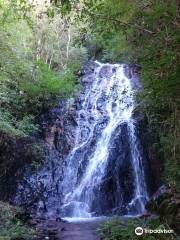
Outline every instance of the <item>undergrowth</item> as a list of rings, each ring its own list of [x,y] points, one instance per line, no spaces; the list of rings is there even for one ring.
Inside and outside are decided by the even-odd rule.
[[[140,236],[135,235],[135,230],[138,226],[144,229],[149,229],[153,230],[160,229],[171,230],[169,226],[166,223],[162,224],[158,218],[152,219],[151,220],[147,219],[121,219],[118,217],[113,218],[113,219],[106,222],[102,224],[98,230],[100,236],[102,240],[135,240],[139,239],[146,240],[176,240],[180,239],[175,233],[165,233],[167,234],[161,233],[151,233],[153,234],[148,233],[144,233]]]
[[[20,210],[22,209],[14,207],[6,203],[2,202],[0,202],[0,240],[13,240],[17,239],[26,240],[34,240],[36,239],[35,230],[31,228],[15,216],[22,211]]]

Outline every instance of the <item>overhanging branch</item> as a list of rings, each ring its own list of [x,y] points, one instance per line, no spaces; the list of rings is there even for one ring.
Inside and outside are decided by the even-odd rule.
[[[133,24],[122,21],[118,19],[113,18],[108,16],[106,16],[102,14],[89,13],[91,14],[89,15],[93,15],[101,18],[107,20],[113,21],[125,26],[131,26],[131,27],[133,26],[138,29],[148,33],[151,34],[156,34],[152,31],[142,27],[137,24]]]

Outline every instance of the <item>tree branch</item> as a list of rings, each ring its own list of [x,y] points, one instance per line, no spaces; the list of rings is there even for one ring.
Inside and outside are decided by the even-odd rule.
[[[122,25],[129,26],[133,26],[133,24],[122,21],[118,19],[113,18],[108,16],[106,16],[102,14],[88,13],[91,15],[93,15],[101,18],[107,20],[113,21],[118,23]],[[152,31],[142,27],[137,24],[134,24],[134,27],[138,29],[148,33],[150,34],[154,34],[156,33]]]

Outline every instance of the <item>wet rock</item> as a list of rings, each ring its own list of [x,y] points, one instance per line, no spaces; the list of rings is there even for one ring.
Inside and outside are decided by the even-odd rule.
[[[61,203],[61,195],[59,185],[62,180],[63,172],[63,160],[68,154],[74,143],[75,130],[77,125],[76,118],[76,111],[72,103],[61,101],[58,108],[51,110],[43,115],[40,120],[42,123],[42,128],[44,140],[45,157],[42,165],[38,172],[33,172],[30,167],[26,167],[23,173],[23,179],[19,182],[16,196],[12,201],[19,205],[25,205],[29,208],[38,212],[42,215],[47,214],[48,209],[56,205],[55,201]],[[56,211],[54,208],[54,212]]]
[[[132,78],[132,73],[131,69],[127,66],[124,66],[124,71],[126,76],[130,79]]]
[[[87,64],[86,63],[83,70],[83,74],[85,75],[89,75],[93,73],[95,69],[98,65],[96,62],[92,61],[88,61]]]
[[[129,64],[128,66],[130,71],[132,74],[133,75],[139,75],[141,70],[142,70],[142,66],[138,64]]]
[[[141,90],[142,88],[142,86],[139,80],[139,78],[141,70],[141,66],[137,64],[131,64],[127,66],[126,64],[124,67],[124,72],[127,77],[131,80],[132,86],[134,89],[135,90]]]
[[[57,217],[56,220],[56,222],[61,222],[61,218],[59,217]]]
[[[99,75],[101,78],[105,77],[109,77],[110,78],[113,74],[115,70],[116,69],[112,69],[111,71],[111,67],[107,65],[107,66],[102,67],[100,71]]]
[[[113,146],[112,144],[109,150],[109,159],[112,159],[108,163],[107,169],[100,186],[97,186],[97,189],[95,188],[96,197],[93,203],[92,208],[94,212],[98,212],[98,214],[104,214],[106,208],[106,215],[113,214],[117,214],[122,215],[127,214],[127,203],[132,199],[133,187],[134,189],[133,182],[132,171],[131,160],[129,152],[130,151],[129,147],[127,129],[127,124],[121,124],[116,131],[112,137],[113,141]],[[100,201],[101,198],[104,201]]]
[[[61,129],[59,128],[60,129],[56,129],[58,128],[54,125],[52,126],[46,131],[46,135],[45,140],[48,144],[52,146],[54,144],[55,140],[55,133],[58,131],[60,134]]]
[[[92,76],[84,77],[82,78],[81,82],[83,85],[86,84],[93,82],[94,79],[93,74]]]
[[[30,222],[28,221],[32,220],[32,217],[29,212],[23,211],[19,212],[17,212],[15,216],[15,218],[19,219],[20,220],[25,223]]]

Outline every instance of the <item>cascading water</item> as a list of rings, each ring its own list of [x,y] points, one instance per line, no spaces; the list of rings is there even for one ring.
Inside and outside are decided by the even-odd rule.
[[[66,106],[66,102],[63,102],[58,108],[51,110],[47,118],[50,123],[50,134],[47,135],[46,158],[42,167],[35,173],[28,168],[25,174],[24,179],[18,186],[17,193],[15,197],[14,202],[20,205],[25,204],[37,210],[37,214],[46,214],[50,217],[58,216],[63,217],[88,218],[89,217],[117,214],[122,215],[136,215],[145,212],[145,204],[148,199],[146,181],[145,177],[147,173],[148,166],[141,142],[141,132],[138,118],[134,116],[134,111],[136,106],[134,98],[134,91],[136,91],[138,86],[138,81],[128,65],[116,64],[104,64],[97,62],[89,62],[84,69],[84,74],[81,80],[83,88],[81,92],[70,108]],[[45,132],[49,129],[46,123]]]
[[[136,123],[132,115],[135,107],[134,96],[134,92],[131,81],[125,74],[126,65],[114,64],[104,64],[97,62],[94,72],[94,78],[91,84],[84,90],[83,102],[78,111],[78,123],[75,140],[75,145],[66,160],[67,164],[65,168],[65,175],[61,186],[63,195],[63,204],[61,208],[61,215],[65,217],[89,217],[103,213],[103,208],[99,211],[101,203],[107,199],[107,206],[112,209],[120,207],[125,209],[124,214],[139,214],[145,211],[144,207],[148,197],[142,158],[143,158],[141,150],[140,142],[136,134]],[[129,172],[132,176],[133,181],[129,184],[134,188],[129,191],[129,199],[125,199],[122,194],[123,190],[122,185],[127,183],[120,183],[121,176],[116,177],[116,196],[113,200],[109,197],[105,197],[106,191],[101,197],[101,192],[103,185],[107,185],[108,171],[108,166],[113,159],[111,157],[116,134],[121,135],[123,131],[122,126],[125,128],[126,134],[125,140],[129,142],[128,149],[127,160],[124,156],[124,162],[130,160],[128,164],[131,165]],[[114,168],[119,170],[114,164]]]

